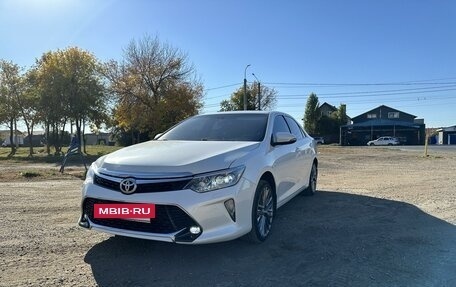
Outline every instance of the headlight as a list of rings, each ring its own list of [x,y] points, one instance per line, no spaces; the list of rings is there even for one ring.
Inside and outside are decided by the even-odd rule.
[[[195,176],[185,187],[197,192],[202,193],[219,189],[235,185],[240,179],[245,168],[244,166],[237,167],[206,174]]]

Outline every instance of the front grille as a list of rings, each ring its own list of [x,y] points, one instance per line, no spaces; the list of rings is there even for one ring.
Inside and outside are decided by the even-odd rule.
[[[184,180],[180,180],[165,182],[138,184],[135,193],[142,193],[163,192],[181,190],[189,183],[191,179]],[[94,178],[94,183],[100,186],[120,192],[120,187],[119,182],[114,181],[95,175]]]
[[[151,219],[150,223],[133,221],[118,219],[106,219],[94,218],[94,204],[110,204],[123,203],[125,202],[120,202],[104,200],[92,198],[85,198],[83,205],[84,212],[94,224],[115,228],[134,231],[164,234],[173,233],[192,226],[198,226],[198,224],[185,212],[179,207],[171,205],[156,205],[155,207],[156,211],[155,218]]]
[[[97,175],[95,175],[94,178],[94,183],[100,186],[115,190],[119,190],[120,192],[120,186],[118,182],[112,181],[101,177]]]

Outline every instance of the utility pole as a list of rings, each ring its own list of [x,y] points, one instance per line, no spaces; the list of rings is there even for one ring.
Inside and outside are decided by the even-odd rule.
[[[258,83],[258,110],[261,110],[261,88],[259,80]]]
[[[244,95],[243,102],[244,110],[247,110],[247,86],[246,71],[249,66],[252,66],[249,64],[245,67],[244,76]]]
[[[253,72],[252,74],[255,78],[257,80],[258,94],[258,110],[261,110],[261,86],[260,81]]]

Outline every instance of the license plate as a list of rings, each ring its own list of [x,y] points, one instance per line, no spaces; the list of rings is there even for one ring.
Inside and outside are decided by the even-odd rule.
[[[150,219],[155,218],[155,204],[138,204],[94,204],[94,218],[106,218],[121,219],[144,220],[150,221]]]

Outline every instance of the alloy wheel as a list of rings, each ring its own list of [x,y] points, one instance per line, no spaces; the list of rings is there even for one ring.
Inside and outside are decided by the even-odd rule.
[[[261,237],[265,238],[269,233],[271,229],[274,212],[274,202],[271,187],[265,184],[262,189],[259,198],[257,208],[256,219],[257,227]]]
[[[314,164],[312,167],[312,169],[310,181],[311,188],[313,193],[317,192],[316,191],[317,182],[318,172],[316,165]]]

